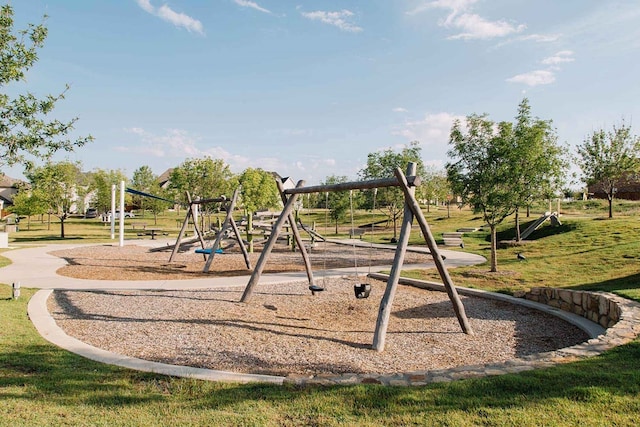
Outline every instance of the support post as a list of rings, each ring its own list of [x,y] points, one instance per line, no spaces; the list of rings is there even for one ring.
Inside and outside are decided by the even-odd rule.
[[[216,250],[220,247],[220,243],[226,230],[230,226],[230,222],[232,219],[233,209],[234,211],[239,192],[239,188],[235,189],[232,199],[229,203],[226,208],[227,212],[225,219],[216,238],[212,247],[211,248],[211,252],[208,257],[202,272],[209,272],[210,267],[214,258]],[[245,247],[241,238],[239,242],[241,247]],[[248,262],[248,259],[245,255],[245,262]],[[242,252],[245,254],[245,251]]]
[[[120,200],[119,223],[119,246],[122,247],[124,246],[124,217],[125,183],[124,181],[120,181]],[[115,212],[112,213],[115,215]]]
[[[111,192],[111,207],[110,222],[111,240],[115,240],[115,219],[116,197],[116,185],[112,183]]]
[[[403,221],[393,263],[387,283],[384,295],[380,304],[372,348],[380,353],[384,350],[387,330],[393,302],[397,288],[400,274],[407,248],[411,230],[413,218],[413,213],[405,202]],[[416,163],[410,163],[407,167],[407,175],[415,175]],[[408,190],[412,193],[416,191],[413,187]]]
[[[186,195],[189,206],[186,213],[182,226],[180,230],[168,262],[172,262],[179,249],[179,247],[188,225],[189,218],[192,214],[193,205],[190,194],[187,190]],[[201,242],[202,246],[205,244]]]
[[[240,302],[247,302],[251,295],[255,287],[258,283],[267,261],[268,257],[273,249],[279,235],[284,224],[287,220],[292,211],[298,196],[294,194],[289,197],[285,204],[281,213],[273,227],[271,235],[265,245],[256,265],[254,270],[241,298]],[[304,184],[304,180],[300,180],[296,186],[301,188]]]
[[[298,246],[303,259],[308,280],[310,286],[315,288],[315,283],[313,275],[312,270],[310,259],[302,240],[299,230],[296,223],[294,215],[292,210],[288,217],[289,222],[291,226],[292,234],[294,235],[295,241]],[[280,180],[276,179],[276,183],[279,191],[280,191],[283,202],[285,205],[287,201],[287,196],[285,195],[283,186]],[[315,294],[313,290],[311,294]]]
[[[400,183],[405,196],[406,203],[416,218],[444,285],[448,295],[453,305],[454,310],[460,325],[465,334],[473,335],[473,331],[469,323],[465,310],[442,258],[437,247],[436,241],[413,193],[400,169],[396,168],[394,172]]]

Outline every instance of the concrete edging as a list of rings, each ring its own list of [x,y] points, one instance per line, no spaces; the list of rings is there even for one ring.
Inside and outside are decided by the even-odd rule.
[[[28,304],[28,313],[29,317],[42,337],[54,344],[66,350],[95,361],[141,371],[156,373],[173,376],[193,378],[212,381],[219,381],[243,383],[254,382],[282,384],[285,377],[253,374],[247,374],[173,365],[143,360],[110,352],[90,345],[68,335],[57,325],[47,308],[47,300],[54,290],[40,290],[34,294]]]

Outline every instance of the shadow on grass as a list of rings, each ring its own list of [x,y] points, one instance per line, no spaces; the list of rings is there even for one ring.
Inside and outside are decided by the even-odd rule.
[[[602,291],[615,293],[620,291],[631,290],[638,290],[640,293],[640,272],[626,276],[607,280],[588,284],[579,285],[566,289],[571,289],[587,291]],[[639,300],[640,298],[633,298]]]
[[[102,406],[145,403],[151,400],[157,400],[158,396],[143,395],[133,396],[129,387],[123,378],[143,380],[153,377],[144,373],[130,372],[111,366],[99,364],[47,344],[33,344],[2,352],[0,356],[0,387],[6,390],[2,394],[3,398],[39,399],[45,396],[47,400],[63,402],[69,400],[85,404],[98,404]],[[9,391],[13,387],[20,387],[20,392],[12,395]]]
[[[75,237],[77,236],[69,237],[62,238],[60,237],[43,236],[39,237],[16,237],[12,240],[16,243],[40,242],[54,242],[58,241],[63,242],[72,241],[85,240],[85,237]]]
[[[52,405],[79,406],[84,412],[112,407],[115,415],[125,406],[136,407],[149,414],[165,406],[188,408],[197,417],[209,411],[234,411],[250,402],[259,411],[268,411],[275,407],[279,415],[301,420],[309,417],[336,420],[345,416],[358,418],[362,415],[385,424],[386,417],[418,420],[425,416],[447,417],[447,413],[463,411],[471,415],[481,414],[485,408],[506,410],[516,407],[533,407],[532,411],[556,411],[553,407],[559,398],[578,404],[607,405],[613,395],[635,402],[640,392],[640,372],[636,366],[640,356],[640,342],[634,342],[592,359],[537,371],[419,387],[387,387],[368,385],[333,387],[314,386],[301,388],[293,385],[279,386],[263,384],[240,385],[208,382],[142,373],[100,364],[69,353],[46,343],[27,345],[17,349],[5,349],[0,355],[0,388],[4,399],[32,400],[43,406]]]

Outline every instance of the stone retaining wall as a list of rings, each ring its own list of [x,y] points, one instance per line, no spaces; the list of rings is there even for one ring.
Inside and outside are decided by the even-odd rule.
[[[619,321],[622,313],[621,309],[617,303],[607,294],[596,292],[578,291],[541,287],[536,288],[532,288],[529,292],[524,294],[525,299],[540,303],[566,311],[583,317],[606,328],[612,327]]]

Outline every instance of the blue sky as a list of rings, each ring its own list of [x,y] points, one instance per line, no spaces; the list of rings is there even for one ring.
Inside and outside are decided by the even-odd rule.
[[[235,173],[249,167],[259,167],[314,184],[335,173],[355,179],[370,152],[419,140],[425,162],[440,168],[447,162],[448,136],[453,120],[474,113],[488,113],[493,120],[512,120],[523,97],[529,98],[534,116],[553,120],[561,142],[574,146],[596,129],[608,129],[626,119],[637,135],[640,116],[640,0],[254,0],[12,0],[17,28],[40,22],[46,13],[49,37],[25,83],[10,88],[15,91],[27,89],[39,95],[60,92],[68,82],[72,87],[54,113],[60,119],[78,116],[77,135],[92,134],[96,140],[66,158],[83,162],[83,169],[121,169],[129,176],[140,166],[149,165],[157,175],[189,158],[208,156],[224,159]],[[21,177],[19,168],[4,170],[9,176]]]

